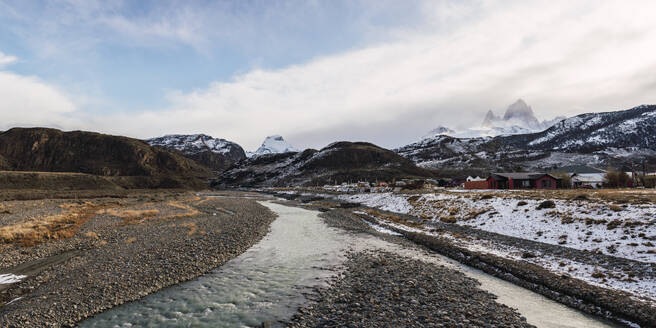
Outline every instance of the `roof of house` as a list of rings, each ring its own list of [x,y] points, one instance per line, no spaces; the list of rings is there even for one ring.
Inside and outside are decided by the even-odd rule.
[[[525,173],[492,173],[492,178],[493,178],[497,180],[499,179],[494,176],[496,176],[508,179],[519,180],[532,180],[537,179],[546,175],[558,180],[559,178],[549,174],[541,172],[527,172]]]
[[[564,172],[572,174],[591,173],[605,173],[605,171],[592,167],[584,165],[573,165],[569,166],[565,166],[557,169],[555,169],[550,172]]]
[[[572,181],[577,182],[603,182],[604,180],[604,174],[598,173],[596,174],[576,174],[572,176]]]

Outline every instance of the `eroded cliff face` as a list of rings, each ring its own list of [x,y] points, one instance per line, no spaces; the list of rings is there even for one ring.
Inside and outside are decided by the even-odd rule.
[[[210,177],[209,170],[182,156],[162,149],[152,147],[138,139],[80,131],[64,132],[56,129],[38,128],[15,128],[0,134],[0,167],[6,170],[57,172],[77,172],[112,177],[147,177],[153,180],[169,181],[168,185],[173,186],[197,185],[201,181]],[[156,187],[158,183],[151,185]]]

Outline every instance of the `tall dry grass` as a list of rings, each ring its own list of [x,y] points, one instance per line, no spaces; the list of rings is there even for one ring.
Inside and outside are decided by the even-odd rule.
[[[33,246],[51,240],[70,238],[77,232],[84,223],[94,216],[99,207],[95,204],[87,202],[82,204],[71,204],[64,206],[64,210],[62,213],[40,217],[33,217],[21,222],[2,227],[0,227],[0,242],[7,244],[19,244],[23,246]]]

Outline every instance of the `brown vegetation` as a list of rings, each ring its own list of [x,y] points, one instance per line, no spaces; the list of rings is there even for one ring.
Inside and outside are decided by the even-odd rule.
[[[98,210],[98,205],[88,202],[81,204],[68,204],[62,213],[36,218],[29,218],[25,221],[5,226],[0,228],[0,241],[3,243],[13,243],[25,246],[31,246],[51,240],[69,238],[73,236],[85,222],[95,215]]]
[[[619,171],[608,171],[605,176],[605,180],[604,186],[612,188],[624,188],[629,186],[632,182],[630,178],[627,173]]]

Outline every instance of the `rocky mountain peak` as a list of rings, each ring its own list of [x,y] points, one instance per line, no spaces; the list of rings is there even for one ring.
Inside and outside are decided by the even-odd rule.
[[[257,155],[270,154],[282,153],[293,152],[298,152],[298,150],[286,141],[285,141],[283,137],[279,135],[272,135],[267,137],[266,137],[261,146],[254,152],[248,152],[247,155],[249,157]]]
[[[422,139],[426,139],[431,138],[442,135],[452,135],[456,133],[457,132],[447,127],[441,126],[438,127],[430,131],[424,136],[423,135]]]
[[[538,120],[535,116],[533,111],[531,107],[527,105],[525,101],[519,98],[515,103],[512,104],[507,108],[503,118],[504,121],[508,121],[515,120],[519,122],[524,123],[531,128],[538,128],[540,124]]]
[[[493,126],[493,122],[500,120],[500,118],[494,114],[495,113],[491,110],[489,110],[486,115],[482,124],[483,127],[489,127]]]

